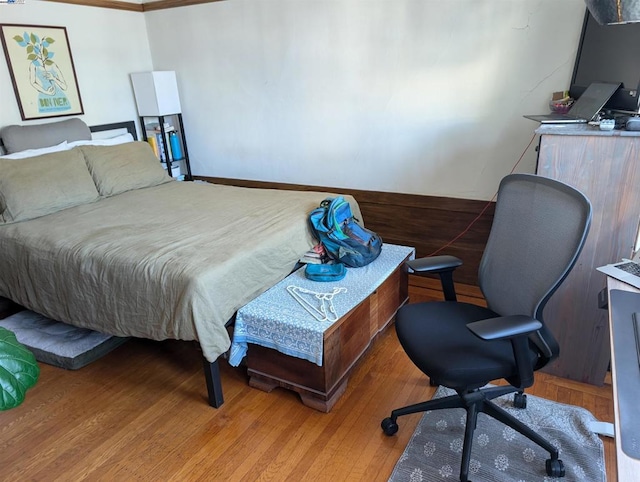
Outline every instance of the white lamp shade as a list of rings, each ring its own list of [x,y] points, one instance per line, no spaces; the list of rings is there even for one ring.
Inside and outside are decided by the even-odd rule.
[[[138,112],[140,116],[161,116],[181,113],[181,108],[175,72],[173,71],[153,71],[149,72],[134,73],[130,74],[133,86]]]

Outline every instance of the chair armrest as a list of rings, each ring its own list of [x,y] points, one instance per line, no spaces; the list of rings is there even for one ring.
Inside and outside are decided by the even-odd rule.
[[[475,335],[487,341],[508,339],[512,346],[516,367],[517,373],[512,377],[507,378],[507,381],[514,386],[523,389],[532,385],[534,380],[533,374],[534,370],[531,360],[528,335],[537,331],[542,327],[542,323],[538,320],[529,316],[519,315],[508,316],[491,318],[470,323],[466,325]]]
[[[542,327],[542,323],[536,319],[525,315],[512,315],[508,316],[498,317],[481,320],[467,324],[467,327],[477,336],[485,340],[507,339],[537,331]]]
[[[443,255],[439,256],[436,256],[420,258],[408,261],[407,266],[417,273],[438,273],[442,271],[451,271],[463,264],[459,258],[448,255]]]
[[[457,301],[455,286],[453,282],[453,271],[458,267],[462,265],[462,261],[458,258],[448,255],[441,255],[410,260],[406,264],[413,272],[419,275],[430,274],[437,274],[439,275],[445,300],[450,301]]]

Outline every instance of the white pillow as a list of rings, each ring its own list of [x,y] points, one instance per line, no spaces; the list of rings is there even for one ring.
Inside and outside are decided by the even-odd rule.
[[[71,148],[78,146],[92,145],[103,146],[109,146],[121,144],[135,141],[131,133],[127,133],[120,135],[110,138],[104,139],[80,140],[67,143],[70,149]]]
[[[42,148],[34,149],[30,149],[9,154],[0,157],[0,159],[22,159],[46,154],[54,152],[64,151],[70,149],[69,145],[66,140],[54,146]]]

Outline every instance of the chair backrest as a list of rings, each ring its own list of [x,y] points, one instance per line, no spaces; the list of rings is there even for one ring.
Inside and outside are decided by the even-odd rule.
[[[586,239],[591,220],[591,205],[588,199],[578,190],[559,181],[531,174],[512,174],[504,178],[499,187],[494,218],[489,238],[479,268],[479,284],[490,309],[501,315],[527,314],[543,322],[543,328],[532,339],[547,362],[557,356],[559,350],[558,345],[542,319],[542,311],[547,301],[566,277],[574,265]]]

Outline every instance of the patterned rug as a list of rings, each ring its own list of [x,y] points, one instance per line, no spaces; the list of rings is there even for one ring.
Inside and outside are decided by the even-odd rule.
[[[582,408],[558,403],[527,395],[527,408],[523,410],[512,407],[513,394],[494,399],[495,403],[542,435],[559,449],[566,473],[564,478],[558,479],[547,476],[545,470],[545,460],[550,457],[547,452],[517,432],[482,413],[479,414],[472,449],[469,477],[473,482],[488,481],[492,482],[573,481],[606,482],[603,444],[598,436],[589,430],[589,422],[596,419],[590,412]],[[462,408],[425,412],[404,452],[396,464],[389,481],[397,482],[455,481],[459,478],[466,413]],[[433,398],[449,395],[456,392],[440,386]],[[402,416],[398,419],[401,431]]]

